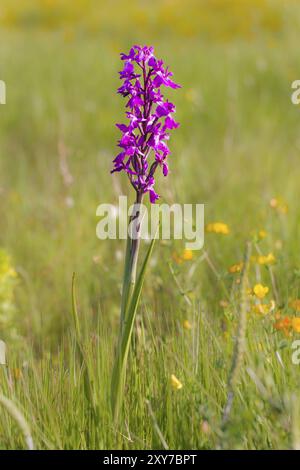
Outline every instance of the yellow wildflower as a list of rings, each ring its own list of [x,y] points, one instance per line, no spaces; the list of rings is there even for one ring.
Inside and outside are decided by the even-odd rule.
[[[300,317],[294,317],[292,320],[292,327],[295,332],[300,333]]]
[[[269,291],[269,288],[266,286],[261,285],[263,284],[256,284],[253,289],[253,292],[257,298],[262,299],[266,296]]]
[[[219,234],[228,235],[230,231],[228,225],[222,222],[216,222],[214,223],[209,223],[206,227],[206,231],[210,233],[214,233]]]
[[[264,230],[260,230],[258,233],[258,237],[261,239],[262,239],[266,238],[267,234],[268,233]]]
[[[184,261],[189,261],[193,259],[193,251],[188,249],[186,249],[180,254],[179,254],[175,252],[172,255],[172,256],[174,260],[177,264],[181,264]]]
[[[171,374],[170,380],[171,382],[172,387],[176,390],[180,390],[183,386],[183,385],[177,378],[174,374]]]
[[[189,261],[192,260],[193,256],[193,251],[188,249],[185,249],[182,254],[181,258],[185,261]]]
[[[257,260],[258,264],[263,265],[267,265],[275,263],[276,260],[274,255],[272,254],[274,253],[269,253],[269,254],[265,256],[263,255],[258,256]]]
[[[193,329],[192,328],[192,326],[188,320],[184,320],[182,326],[183,324],[183,328],[187,330]]]
[[[239,262],[239,263],[233,265],[228,269],[229,273],[240,273],[242,271],[243,267],[243,262]]]

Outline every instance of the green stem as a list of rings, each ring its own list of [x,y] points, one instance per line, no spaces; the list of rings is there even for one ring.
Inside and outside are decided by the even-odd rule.
[[[124,273],[122,290],[121,309],[120,328],[115,362],[112,376],[111,389],[111,395],[112,411],[115,423],[117,422],[122,404],[124,387],[125,387],[126,367],[128,354],[139,295],[136,302],[134,302],[138,258],[140,243],[141,217],[140,210],[129,217],[129,225],[135,222],[136,230],[136,237],[132,237],[128,233],[127,240]],[[137,193],[135,204],[141,204],[143,196],[142,194]]]
[[[120,322],[121,320],[120,331],[120,337],[122,336],[124,327],[126,311],[127,307],[135,285],[136,277],[137,264],[140,242],[140,235],[138,232],[138,238],[135,240],[133,239],[127,234],[126,252],[125,259],[122,290],[121,309]],[[137,193],[135,204],[142,204],[143,194]],[[129,221],[129,226],[133,221],[134,219],[140,217],[140,213],[138,213],[134,216],[130,216]],[[138,231],[140,228],[138,226]]]

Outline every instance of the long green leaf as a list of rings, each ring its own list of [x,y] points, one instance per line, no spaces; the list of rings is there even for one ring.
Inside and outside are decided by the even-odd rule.
[[[128,302],[130,287],[131,272],[130,269],[130,260],[132,245],[132,241],[130,237],[128,235],[127,240],[126,247],[125,264],[124,269],[122,289],[121,312],[121,319],[120,317],[121,326],[120,324],[121,332],[123,331],[125,316],[126,309]]]
[[[112,411],[115,422],[117,422],[122,404],[123,400],[124,390],[126,375],[126,366],[135,317],[140,298],[145,276],[147,266],[152,253],[156,237],[154,237],[147,252],[140,272],[126,311],[123,333],[120,344],[118,346],[117,355],[113,370],[111,386],[111,403]]]

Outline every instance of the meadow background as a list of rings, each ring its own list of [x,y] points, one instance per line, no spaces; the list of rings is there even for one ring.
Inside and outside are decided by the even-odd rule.
[[[82,449],[141,448],[202,449],[221,448],[270,449],[300,448],[300,368],[292,363],[292,341],[300,337],[298,315],[300,311],[299,194],[300,109],[291,103],[291,83],[300,77],[299,33],[300,7],[297,1],[237,0],[174,0],[132,1],[2,0],[0,8],[0,78],[7,84],[7,104],[0,108],[0,335],[7,347],[7,366],[0,366],[0,448],[26,448],[25,434],[30,433],[36,448]],[[102,202],[118,203],[119,194],[132,196],[126,176],[110,174],[119,134],[114,124],[123,119],[124,102],[116,93],[120,68],[119,53],[134,44],[154,44],[157,56],[166,59],[182,89],[168,95],[177,104],[177,120],[182,124],[171,140],[170,176],[157,182],[163,203],[204,203],[207,228],[204,250],[190,254],[179,241],[156,243],[137,319],[128,372],[124,412],[120,425],[114,427],[109,410],[109,384],[118,327],[124,245],[122,241],[101,241],[96,238],[96,207]],[[221,425],[238,326],[241,264],[248,239],[253,244],[250,266],[246,281],[249,306],[247,313],[246,352],[238,371],[233,406],[226,426]],[[75,271],[82,346],[87,360],[84,366],[77,352],[71,313],[71,279]],[[269,292],[255,295],[254,285],[268,286]],[[22,414],[17,420],[15,406]]]

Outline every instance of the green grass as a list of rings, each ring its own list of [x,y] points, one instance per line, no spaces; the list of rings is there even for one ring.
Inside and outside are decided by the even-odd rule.
[[[118,37],[78,35],[68,43],[60,33],[0,32],[1,78],[7,82],[7,105],[0,108],[0,244],[11,256],[19,278],[16,288],[12,328],[1,326],[0,336],[7,344],[7,366],[0,369],[1,393],[16,404],[29,424],[36,448],[91,449],[136,448],[207,449],[215,448],[272,449],[297,447],[300,369],[291,362],[291,339],[273,329],[273,316],[248,315],[245,356],[239,372],[234,401],[229,421],[224,429],[221,424],[239,317],[239,293],[234,276],[227,274],[228,267],[242,259],[251,231],[265,228],[269,236],[258,244],[263,253],[273,252],[278,260],[273,269],[279,293],[278,307],[285,315],[294,314],[288,305],[289,299],[298,298],[300,257],[299,250],[299,109],[290,103],[291,82],[299,77],[300,63],[296,26],[292,26],[276,36],[262,34],[251,41],[236,39],[226,43],[176,37],[151,38],[131,33]],[[117,203],[119,193],[131,194],[126,178],[109,174],[118,136],[114,123],[122,119],[124,102],[114,93],[118,85],[119,52],[136,42],[153,42],[158,56],[165,57],[183,89],[171,94],[177,106],[177,117],[182,125],[171,140],[170,174],[167,180],[159,179],[159,189],[163,202],[205,203],[206,222],[221,220],[231,228],[229,236],[206,234],[204,251],[195,254],[193,260],[177,265],[173,259],[174,251],[181,252],[184,246],[178,242],[156,244],[138,312],[129,362],[123,415],[118,426],[114,426],[109,407],[110,380],[118,331],[120,294],[125,246],[122,241],[101,241],[96,238],[96,207],[102,202]],[[25,448],[24,435],[12,416],[3,408],[0,421],[0,448]],[[71,284],[73,271],[77,273],[77,294],[85,367],[78,352],[71,312]],[[75,181],[66,188],[60,170],[59,141],[68,148],[68,164]],[[269,207],[269,200],[279,194],[289,205],[289,213],[281,216]],[[268,269],[260,268],[261,280],[270,287],[269,299],[275,298]],[[170,386],[170,374],[175,374],[184,385],[178,392]],[[251,286],[257,282],[259,274],[252,265],[248,279]],[[219,304],[227,295],[230,303],[225,309]],[[193,329],[185,330],[181,324],[188,319]],[[74,207],[66,206],[66,197],[73,197]],[[177,284],[169,267],[170,262],[175,272]],[[217,273],[213,272],[207,260],[213,263]],[[283,249],[277,250],[279,239]]]

